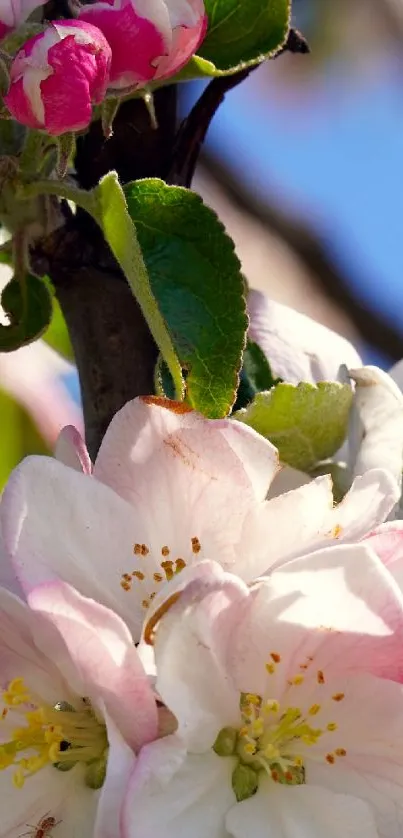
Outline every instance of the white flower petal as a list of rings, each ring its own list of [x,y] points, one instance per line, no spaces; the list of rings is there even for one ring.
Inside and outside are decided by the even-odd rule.
[[[350,370],[350,376],[356,383],[356,387],[351,418],[351,427],[349,436],[351,464],[354,475],[364,474],[371,468],[381,467],[389,470],[396,480],[401,483],[403,460],[403,396],[397,385],[386,373],[374,366]]]
[[[372,814],[368,806],[360,800],[345,794],[335,794],[321,787],[306,785],[290,787],[271,783],[263,780],[257,794],[253,797],[231,808],[226,817],[227,831],[236,838],[311,838],[375,838],[379,837]]]
[[[152,836],[163,838],[227,838],[224,822],[225,815],[235,799],[231,784],[233,760],[219,757],[212,751],[199,756],[188,755],[183,759],[176,737],[172,736],[146,746],[138,758],[125,801],[123,838],[148,838]]]
[[[360,366],[361,361],[355,349],[346,339],[303,314],[270,299],[262,292],[252,289],[248,296],[248,306],[250,317],[249,338],[260,345],[267,357],[274,374],[286,381],[297,384],[301,381],[315,382],[326,380],[337,380],[340,365],[345,364],[350,367]]]

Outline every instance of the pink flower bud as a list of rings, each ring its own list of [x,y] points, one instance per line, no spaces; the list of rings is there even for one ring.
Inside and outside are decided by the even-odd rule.
[[[46,130],[47,134],[57,135],[86,128],[90,122],[92,114],[92,104],[98,104],[103,100],[108,83],[111,58],[111,48],[103,35],[95,26],[76,20],[62,20],[51,23],[46,31],[28,40],[16,56],[12,64],[10,74],[11,86],[4,100],[13,117],[28,127]]]
[[[21,24],[26,21],[30,14],[38,7],[43,5],[47,0],[1,0],[0,9],[0,39],[4,38],[6,34],[16,28]]]
[[[110,2],[98,2],[84,7],[80,13],[80,19],[95,24],[103,33],[112,47],[112,62],[110,76],[110,86],[115,89],[144,85],[149,81],[169,77],[181,69],[196,51],[205,34],[207,23],[203,0],[110,0]]]

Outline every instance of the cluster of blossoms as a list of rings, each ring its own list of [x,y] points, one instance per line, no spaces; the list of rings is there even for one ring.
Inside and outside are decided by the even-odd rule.
[[[102,103],[106,95],[117,96],[174,75],[185,65],[196,51],[205,34],[207,21],[202,0],[105,0],[80,9],[77,20],[58,20],[49,23],[43,31],[27,40],[13,60],[10,72],[10,87],[4,101],[13,117],[30,128],[43,130],[54,136],[85,129],[90,123],[93,105]],[[22,0],[18,10],[16,0],[9,0],[0,11],[0,37],[22,22],[35,7],[41,4],[40,0]]]
[[[113,418],[93,465],[79,432],[68,426],[59,437],[55,458],[28,457],[11,476],[0,503],[0,646],[1,702],[0,787],[3,802],[0,834],[13,838],[29,833],[34,838],[149,838],[152,834],[164,838],[263,838],[341,838],[364,835],[368,838],[401,838],[403,817],[403,523],[398,517],[403,445],[403,398],[391,379],[374,368],[357,368],[353,377],[371,382],[372,410],[378,417],[384,401],[399,405],[399,424],[387,442],[397,454],[396,468],[382,466],[382,422],[362,436],[356,461],[361,464],[342,502],[334,504],[330,476],[316,477],[285,493],[279,491],[281,472],[276,448],[248,427],[232,419],[209,421],[181,404],[148,396],[129,403]],[[314,359],[313,335],[297,357]],[[363,467],[369,437],[374,461]],[[276,332],[272,316],[265,338]],[[365,425],[366,404],[357,409]],[[339,354],[350,349],[336,342]]]

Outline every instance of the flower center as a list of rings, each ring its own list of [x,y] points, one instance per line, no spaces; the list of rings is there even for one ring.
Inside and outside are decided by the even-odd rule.
[[[258,694],[242,693],[240,699],[241,724],[239,728],[223,728],[219,733],[212,749],[220,756],[234,756],[237,763],[232,776],[233,789],[238,801],[245,800],[257,791],[260,777],[263,771],[275,782],[287,785],[297,785],[305,783],[305,756],[307,748],[316,745],[323,736],[326,742],[328,734],[334,734],[339,727],[334,720],[323,722],[320,727],[315,725],[314,719],[326,708],[326,703],[314,703],[305,710],[292,701],[282,704],[273,698],[264,698]],[[337,758],[346,756],[347,752],[344,747],[337,747],[328,752],[325,745],[324,757],[328,764],[333,765]],[[284,697],[291,699],[290,691],[296,688],[304,682],[306,674],[297,674],[294,678],[290,679]],[[276,653],[272,653],[270,663],[265,666],[268,674],[273,675],[282,658]],[[319,689],[324,688],[325,680],[323,671],[317,671],[315,680]],[[344,698],[344,693],[339,692],[331,695],[332,706],[336,707]],[[309,659],[309,663],[300,666],[305,671],[313,659]]]
[[[84,780],[86,785],[92,788],[100,788],[103,784],[105,776],[108,748],[106,725],[98,719],[88,699],[79,699],[79,706],[75,707],[61,700],[54,706],[41,703],[28,689],[23,678],[16,678],[8,684],[7,688],[2,692],[3,708],[0,716],[4,722],[10,720],[10,713],[16,722],[10,739],[0,745],[0,770],[13,768],[13,784],[18,788],[22,788],[26,779],[49,764],[62,771],[68,771],[80,762],[85,768]]]

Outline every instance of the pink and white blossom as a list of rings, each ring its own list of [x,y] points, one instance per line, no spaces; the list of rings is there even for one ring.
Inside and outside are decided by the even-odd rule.
[[[116,89],[138,86],[142,86],[149,81],[166,78],[178,72],[189,60],[196,51],[205,33],[207,22],[203,0],[111,0],[84,6],[80,14],[80,20],[96,25],[103,33],[112,47],[112,62],[110,74],[110,87]]]
[[[111,56],[111,48],[102,33],[91,24],[75,20],[61,20],[50,23],[45,31],[28,40],[14,58],[10,72],[10,87],[4,101],[13,117],[30,128],[41,129],[55,136],[84,129],[90,124],[92,113],[92,105],[102,102],[108,85]]]
[[[105,436],[91,474],[87,462],[86,473],[74,470],[83,459],[82,440],[72,458],[73,468],[46,457],[28,457],[13,473],[5,489],[0,509],[4,545],[16,576],[26,595],[37,584],[61,579],[120,614],[138,640],[146,611],[165,583],[180,583],[182,571],[206,559],[214,560],[248,582],[296,556],[334,544],[358,542],[386,520],[399,495],[399,486],[387,470],[373,469],[357,479],[340,505],[334,506],[330,477],[319,477],[306,486],[267,501],[268,488],[279,468],[276,448],[249,427],[233,420],[208,420],[181,404],[153,398],[139,398],[127,404],[114,418]]]
[[[27,605],[4,589],[0,589],[0,651],[1,695],[0,793],[3,802],[0,835],[16,838],[30,828],[35,829],[45,817],[53,819],[51,833],[54,838],[67,838],[93,835],[102,838],[116,838],[120,831],[120,811],[125,788],[139,748],[157,735],[158,723],[155,700],[129,631],[120,618],[104,607],[82,597],[68,585],[58,583],[31,590]]]
[[[251,588],[217,568],[210,568],[210,578],[195,579],[163,615],[154,634],[158,694],[178,719],[177,733],[145,746],[136,762],[124,806],[123,826],[125,838],[204,836],[250,838],[272,835],[278,838],[341,838],[345,835],[370,838],[400,838],[403,815],[403,697],[402,594],[371,550],[363,546],[331,548],[294,561]]]
[[[19,26],[26,21],[30,14],[37,8],[44,5],[45,0],[2,0],[0,11],[0,39]]]

